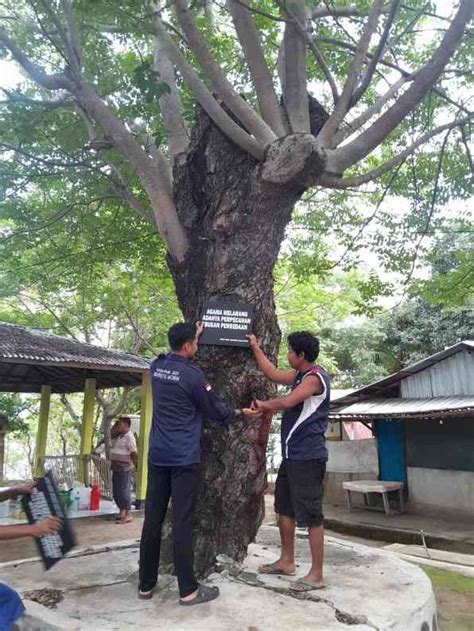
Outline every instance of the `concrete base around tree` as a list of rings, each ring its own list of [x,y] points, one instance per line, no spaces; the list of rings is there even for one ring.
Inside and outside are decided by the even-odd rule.
[[[19,565],[5,564],[0,567],[3,580],[22,593],[44,589],[59,590],[63,598],[52,611],[35,603],[27,605],[28,619],[26,628],[32,631],[55,631],[59,629],[123,629],[130,626],[139,629],[228,631],[302,630],[306,629],[337,630],[437,631],[436,608],[431,583],[422,570],[381,550],[330,537],[326,543],[325,578],[327,585],[325,589],[298,596],[289,591],[290,578],[258,574],[258,565],[277,559],[279,536],[275,526],[263,526],[259,532],[257,543],[251,545],[245,562],[239,567],[224,557],[219,559],[219,571],[209,577],[208,581],[220,587],[222,596],[214,602],[190,608],[179,607],[176,579],[169,575],[161,575],[159,587],[151,601],[142,601],[137,598],[138,545],[132,540],[126,548],[122,542],[119,547],[66,559],[45,573],[39,562],[24,562]],[[309,551],[307,538],[297,537],[297,576],[305,575],[309,567]]]

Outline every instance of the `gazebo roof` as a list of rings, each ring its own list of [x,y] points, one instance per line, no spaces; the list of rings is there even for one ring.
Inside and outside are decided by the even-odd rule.
[[[83,392],[86,378],[95,378],[97,382],[96,389],[141,385],[143,373],[149,369],[149,362],[142,357],[119,351],[111,350],[33,329],[6,323],[0,323],[0,392],[40,392],[42,385],[50,385],[53,393]]]

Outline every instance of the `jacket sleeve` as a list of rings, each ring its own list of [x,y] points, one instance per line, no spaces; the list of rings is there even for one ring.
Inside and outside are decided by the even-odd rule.
[[[214,392],[202,373],[197,375],[193,382],[191,394],[194,404],[203,417],[222,425],[227,428],[232,420],[235,418],[235,410],[228,407],[221,398]]]

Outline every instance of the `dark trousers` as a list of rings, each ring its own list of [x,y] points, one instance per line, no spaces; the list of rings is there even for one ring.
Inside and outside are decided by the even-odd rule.
[[[114,470],[112,473],[112,478],[113,498],[115,502],[120,510],[131,510],[131,494],[132,472],[131,470]]]
[[[172,501],[172,532],[174,565],[178,580],[180,596],[185,597],[194,592],[198,586],[193,569],[193,542],[192,538],[193,516],[200,479],[200,470],[199,463],[183,467],[149,466],[145,510],[145,516],[141,539],[139,578],[141,591],[148,591],[157,584],[160,554],[162,525],[164,521],[170,497]]]

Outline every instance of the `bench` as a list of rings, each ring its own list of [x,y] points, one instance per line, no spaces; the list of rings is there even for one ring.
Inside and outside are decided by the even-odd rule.
[[[379,475],[377,443],[376,438],[362,440],[346,441],[327,441],[329,456],[327,468],[327,472],[364,475],[371,474]],[[343,481],[342,485],[346,495],[347,507],[352,511],[351,493],[363,493],[365,508],[370,509],[374,508],[369,505],[368,496],[371,492],[381,494],[385,513],[390,516],[394,511],[389,508],[388,492],[397,491],[400,503],[400,512],[404,512],[403,491],[404,483],[399,481],[369,480],[355,480]]]
[[[378,493],[382,495],[383,504],[385,513],[389,515],[395,512],[390,509],[387,493],[393,491],[398,491],[400,506],[400,513],[404,512],[403,491],[403,482],[393,481],[365,480],[360,480],[356,481],[349,481],[343,482],[343,487],[346,493],[348,509],[352,511],[351,496],[352,492],[363,494],[366,508],[371,508],[368,503],[368,493]]]

